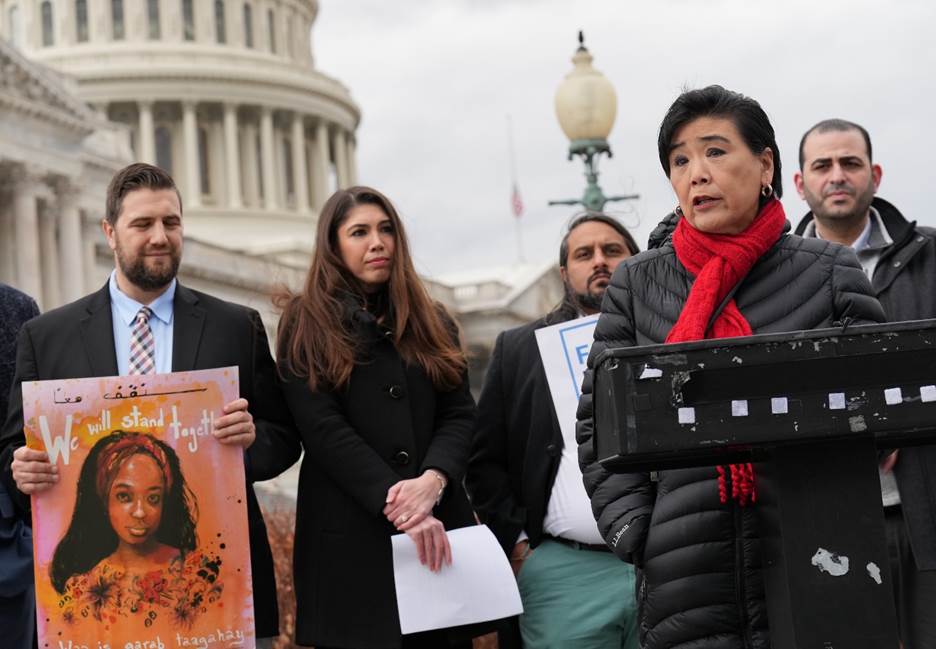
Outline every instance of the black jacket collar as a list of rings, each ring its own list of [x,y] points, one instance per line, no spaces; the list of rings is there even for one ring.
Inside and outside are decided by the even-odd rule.
[[[89,297],[86,308],[87,314],[80,322],[81,335],[91,370],[95,376],[113,376],[118,374],[117,364],[113,331],[113,324],[109,286],[107,281],[102,288]]]
[[[880,197],[873,197],[872,206],[877,210],[888,233],[895,244],[899,244],[912,235],[917,222],[909,222],[899,211],[896,207]],[[814,218],[813,214],[810,210],[801,220],[795,230],[795,234],[802,236],[808,225]]]
[[[393,310],[388,297],[384,295],[370,300],[359,294],[349,291],[340,296],[344,314],[343,318],[358,340],[362,342],[375,342],[381,340],[392,340],[394,335],[393,322]],[[374,310],[384,313],[374,313]]]
[[[184,371],[190,371],[196,368],[197,355],[205,322],[205,309],[199,305],[199,297],[195,292],[177,283],[174,299],[172,368],[173,372]]]
[[[115,346],[113,332],[113,323],[109,285],[108,281],[102,288],[88,297],[86,307],[87,314],[80,322],[81,333],[90,366],[95,376],[113,376],[118,374]],[[205,319],[205,310],[200,305],[197,293],[177,283],[173,304],[173,348],[172,371],[189,371],[195,369],[195,365]]]

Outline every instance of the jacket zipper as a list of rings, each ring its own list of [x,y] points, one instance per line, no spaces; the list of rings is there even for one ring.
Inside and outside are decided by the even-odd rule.
[[[746,603],[747,605],[744,572],[743,549],[743,525],[742,514],[737,504],[732,499],[731,503],[735,532],[735,566],[736,590],[739,607],[739,617],[742,627],[743,646],[747,649],[753,649],[753,641],[750,631]]]

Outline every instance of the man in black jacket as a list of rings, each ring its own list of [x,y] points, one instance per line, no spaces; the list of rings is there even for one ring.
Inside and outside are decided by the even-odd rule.
[[[272,556],[264,523],[251,482],[272,478],[299,458],[299,439],[288,416],[259,313],[187,288],[175,281],[182,250],[182,201],[171,177],[159,168],[137,162],[118,172],[109,185],[103,229],[114,255],[115,268],[108,282],[97,292],[29,321],[18,336],[15,374],[7,418],[0,437],[0,480],[21,511],[29,511],[31,494],[46,490],[59,479],[46,453],[25,447],[21,383],[28,381],[190,370],[239,366],[240,398],[225,406],[225,414],[215,422],[214,436],[221,442],[245,448],[248,515],[256,633],[260,647],[271,647],[272,637],[278,635],[278,613]]]
[[[35,614],[33,584],[31,530],[23,519],[22,512],[18,512],[4,486],[0,483],[0,628],[5,629],[4,645],[14,649],[30,649],[35,644]],[[15,363],[16,338],[24,323],[38,315],[39,311],[35,301],[24,293],[4,284],[0,284],[0,423],[6,418],[8,397],[13,379]]]
[[[892,204],[874,196],[882,179],[882,167],[873,163],[870,137],[864,128],[846,120],[832,119],[820,122],[804,134],[799,149],[800,171],[793,176],[798,192],[811,209],[798,226],[797,234],[833,241],[853,247],[890,322],[936,318],[936,230],[908,222]],[[936,446],[905,448],[882,461],[881,480],[901,638],[905,649],[936,647],[936,538]]]
[[[537,329],[598,312],[604,292],[618,263],[639,251],[632,237],[616,220],[593,212],[572,221],[560,247],[560,269],[567,295],[557,309],[538,321],[500,333],[497,339],[478,405],[478,424],[466,481],[478,517],[492,529],[517,571],[524,611],[518,623],[526,649],[581,646],[598,647],[636,647],[636,622],[634,616],[633,569],[610,554],[597,529],[582,482],[572,422],[566,422],[567,440],[557,419],[535,335]]]

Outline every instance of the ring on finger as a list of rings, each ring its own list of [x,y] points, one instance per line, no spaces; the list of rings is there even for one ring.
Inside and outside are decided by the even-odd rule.
[[[405,523],[404,524],[409,520],[409,516],[406,514],[402,514],[400,518],[401,523]]]

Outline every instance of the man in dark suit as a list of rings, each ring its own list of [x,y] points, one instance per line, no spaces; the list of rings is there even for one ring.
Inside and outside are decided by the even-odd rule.
[[[0,486],[0,628],[4,629],[4,646],[14,649],[31,649],[35,640],[35,611],[34,604],[31,531],[1,483]],[[18,334],[24,323],[39,314],[38,306],[31,297],[5,284],[0,284],[0,422],[4,421],[7,413],[8,398],[14,374],[16,342]]]
[[[28,381],[180,371],[239,366],[240,398],[226,405],[212,432],[219,442],[244,447],[256,634],[267,647],[278,633],[278,611],[272,557],[264,523],[251,483],[273,477],[299,459],[299,439],[288,416],[264,329],[257,312],[184,287],[175,280],[181,258],[183,234],[181,200],[172,178],[156,166],[136,163],[118,172],[109,185],[103,230],[115,257],[115,268],[107,284],[97,292],[34,319],[24,326],[18,338],[15,376],[7,419],[0,437],[0,480],[24,512],[30,507],[29,495],[49,488],[59,479],[45,452],[24,447],[21,383]]]
[[[567,294],[557,309],[538,321],[500,333],[497,339],[478,405],[478,423],[466,481],[476,513],[492,530],[515,566],[524,607],[518,626],[525,648],[596,647],[637,648],[633,567],[618,561],[605,545],[598,531],[582,481],[572,421],[565,436],[556,416],[535,335],[537,329],[598,312],[603,294],[618,263],[639,251],[633,238],[618,221],[601,214],[589,213],[572,221],[560,247],[560,270]]]

